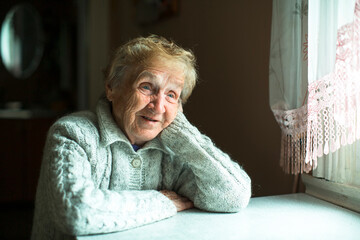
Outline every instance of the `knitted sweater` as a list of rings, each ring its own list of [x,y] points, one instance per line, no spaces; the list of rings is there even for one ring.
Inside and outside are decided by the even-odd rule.
[[[159,136],[148,142],[136,152],[124,134],[117,126],[111,114],[110,105],[106,99],[100,99],[96,112],[80,112],[61,118],[50,128],[45,148],[37,192],[32,236],[33,240],[67,239],[72,235],[81,235],[111,232],[125,230],[174,216],[177,212],[175,205],[158,190],[171,190],[190,199],[196,207],[207,211],[226,212],[235,212],[247,206],[251,195],[251,184],[248,175],[224,153],[214,146],[210,139],[202,134],[190,124],[182,113],[178,113],[173,123],[163,130]]]

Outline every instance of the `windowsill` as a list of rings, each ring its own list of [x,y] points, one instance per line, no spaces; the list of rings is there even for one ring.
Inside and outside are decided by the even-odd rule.
[[[335,204],[349,209],[360,213],[360,189],[359,187],[331,182],[324,179],[316,178],[308,174],[302,174],[302,180],[306,187],[306,193],[313,196]]]

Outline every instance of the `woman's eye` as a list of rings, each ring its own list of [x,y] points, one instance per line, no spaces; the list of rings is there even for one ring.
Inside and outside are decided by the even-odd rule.
[[[169,102],[174,103],[176,103],[178,99],[177,100],[177,95],[173,92],[169,92],[166,96],[166,98]]]
[[[150,84],[148,83],[142,83],[141,85],[140,83],[139,90],[145,94],[151,94],[152,90],[152,88]]]

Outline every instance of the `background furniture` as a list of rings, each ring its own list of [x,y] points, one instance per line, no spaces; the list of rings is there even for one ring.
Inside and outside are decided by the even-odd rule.
[[[0,143],[0,203],[19,202],[27,201],[32,202],[35,198],[35,194],[40,168],[43,149],[47,132],[55,117],[50,114],[31,114],[31,112],[21,111],[8,111],[0,110],[0,130],[1,134]]]

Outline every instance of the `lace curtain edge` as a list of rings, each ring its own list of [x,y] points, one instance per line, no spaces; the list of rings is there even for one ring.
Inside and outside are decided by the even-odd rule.
[[[359,36],[360,30],[360,0],[356,0],[355,17],[353,22],[344,26],[338,30],[336,56],[336,61],[334,71],[322,78],[308,85],[308,104],[296,109],[288,110],[276,109],[272,109],[275,117],[281,129],[281,142],[280,165],[286,173],[297,174],[305,172],[309,172],[317,167],[317,158],[332,152],[336,151],[342,146],[352,144],[355,140],[360,139],[360,111],[357,106],[360,106],[360,40]]]

